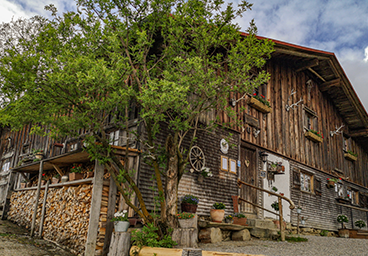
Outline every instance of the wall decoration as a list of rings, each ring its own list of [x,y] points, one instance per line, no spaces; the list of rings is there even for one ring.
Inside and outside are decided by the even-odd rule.
[[[235,173],[236,175],[237,171],[236,164],[236,160],[232,159],[230,159],[230,171],[231,173]]]
[[[224,171],[228,171],[228,157],[224,156],[221,156],[221,170]]]
[[[250,161],[249,160],[245,160],[244,162],[246,167],[249,167],[250,163]]]
[[[205,157],[203,152],[198,146],[194,146],[190,149],[189,156],[189,160],[192,167],[195,171],[200,172],[205,165]]]
[[[260,173],[260,177],[263,179],[267,178],[266,177],[266,171],[261,171]]]
[[[228,152],[229,146],[228,142],[224,139],[221,139],[220,143],[220,147],[221,151],[223,154],[227,154]]]

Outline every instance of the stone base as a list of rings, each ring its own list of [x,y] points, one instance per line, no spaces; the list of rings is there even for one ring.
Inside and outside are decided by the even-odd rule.
[[[198,247],[198,230],[194,228],[175,228],[172,235],[172,239],[177,242],[179,246],[187,247],[191,247],[195,248]]]

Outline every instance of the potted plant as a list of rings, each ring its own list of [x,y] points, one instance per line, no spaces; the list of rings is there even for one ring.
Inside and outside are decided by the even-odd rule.
[[[366,227],[366,223],[362,220],[358,220],[353,224],[360,229]]]
[[[248,99],[248,103],[249,105],[263,113],[268,113],[272,112],[272,109],[270,103],[270,99],[266,100],[264,95],[261,94],[259,97],[256,92],[255,94],[254,92],[253,96]]]
[[[310,129],[309,128],[308,132],[305,133],[305,137],[313,141],[313,142],[317,142],[319,143],[323,141],[324,137],[322,133],[320,133],[317,131]]]
[[[301,219],[301,225],[305,225],[306,223],[306,218],[305,217],[301,217],[300,221]]]
[[[46,181],[46,175],[44,172],[42,175],[41,186],[45,185]]]
[[[197,226],[196,219],[194,218],[195,216],[195,214],[186,212],[182,212],[182,213],[177,214],[177,219],[178,217],[179,224],[181,228],[196,228]]]
[[[126,232],[128,229],[130,225],[130,223],[128,219],[128,214],[127,210],[123,210],[122,212],[116,212],[114,215],[114,216],[111,221],[115,222],[114,223],[114,226],[115,232]]]
[[[359,155],[353,152],[354,151],[347,150],[344,154],[345,159],[349,160],[350,161],[356,161],[358,156]]]
[[[71,181],[81,179],[83,178],[83,174],[81,173],[82,171],[82,164],[73,164],[72,168],[70,170],[69,177],[69,181]]]
[[[51,182],[52,180],[52,184],[57,184],[59,182],[60,176],[59,174],[55,174],[52,178]]]
[[[198,179],[199,183],[203,183],[204,179],[205,178],[214,176],[213,175],[213,174],[210,170],[209,168],[203,167],[201,170],[200,175],[199,173]]]
[[[231,215],[227,215],[225,218],[225,222],[231,224],[233,223],[233,216]]]
[[[302,208],[303,207],[299,206],[296,208],[297,214],[301,214]]]
[[[213,204],[213,208],[215,209],[211,209],[210,212],[211,219],[214,223],[215,222],[221,223],[224,217],[224,212],[225,214],[224,208],[225,210],[225,205],[222,203],[217,203],[217,202]]]
[[[34,155],[36,159],[42,160],[44,156],[43,154],[43,150],[38,149],[33,151],[33,155]]]
[[[339,232],[339,236],[342,237],[349,238],[349,231],[350,230],[346,229],[345,223],[349,223],[347,222],[349,221],[347,216],[342,214],[341,214],[337,216],[337,222],[341,223],[342,227],[342,228],[338,230]]]
[[[242,225],[242,226],[246,226],[247,219],[245,215],[241,213],[235,213],[233,217],[233,224]]]
[[[199,201],[198,197],[191,195],[186,195],[182,198],[181,203],[181,208],[182,212],[196,213]]]
[[[276,174],[284,174],[285,172],[285,168],[282,164],[282,162],[268,162],[268,170],[273,173]]]
[[[273,186],[271,189],[271,191],[276,192],[278,191],[277,187]]]
[[[336,178],[327,178],[327,187],[329,188],[333,188],[338,181],[338,179]]]

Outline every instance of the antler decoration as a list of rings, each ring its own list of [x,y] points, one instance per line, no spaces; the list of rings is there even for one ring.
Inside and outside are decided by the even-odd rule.
[[[255,138],[257,138],[261,130],[257,128],[254,128],[253,133]]]
[[[330,136],[333,137],[333,136],[343,132],[340,130],[346,125],[342,124],[338,129],[337,126],[335,126],[336,130],[334,131],[330,131]]]
[[[286,106],[286,111],[290,111],[288,110],[293,109],[294,106],[298,106],[299,103],[303,101],[303,100],[301,97],[299,101],[290,105],[289,104],[290,99],[292,95],[296,93],[296,90],[295,92],[293,88],[291,91],[291,93],[288,98],[288,100]]]

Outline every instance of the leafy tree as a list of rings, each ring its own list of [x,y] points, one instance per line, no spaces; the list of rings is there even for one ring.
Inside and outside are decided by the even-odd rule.
[[[148,155],[157,183],[161,210],[160,223],[164,234],[168,226],[176,226],[175,219],[178,185],[188,163],[188,151],[182,144],[187,140],[191,146],[195,140],[198,130],[210,130],[217,124],[216,119],[202,123],[201,116],[209,112],[225,111],[232,119],[232,125],[238,125],[236,113],[227,105],[230,93],[246,94],[269,79],[269,75],[261,69],[272,51],[272,42],[255,38],[256,28],[252,20],[246,36],[241,35],[239,26],[232,22],[253,6],[243,0],[236,8],[231,4],[225,5],[223,0],[119,0],[115,1],[95,0],[78,0],[78,12],[68,12],[59,17],[53,5],[47,7],[53,14],[53,20],[45,20],[38,33],[19,41],[17,45],[6,48],[0,58],[0,76],[3,107],[0,111],[0,123],[20,130],[25,124],[33,123],[33,132],[55,137],[60,136],[78,137],[83,130],[90,155],[105,165],[114,179],[126,202],[148,223],[155,221],[148,211],[142,195],[132,177],[128,160],[123,165],[113,152],[105,129],[108,121],[129,134],[129,112],[133,103],[139,106],[140,120],[146,129],[147,137],[127,136],[129,141],[137,139],[144,145],[143,152]],[[163,153],[156,138],[164,125],[169,131]],[[139,202],[139,208],[132,203],[127,192],[135,193]]]

